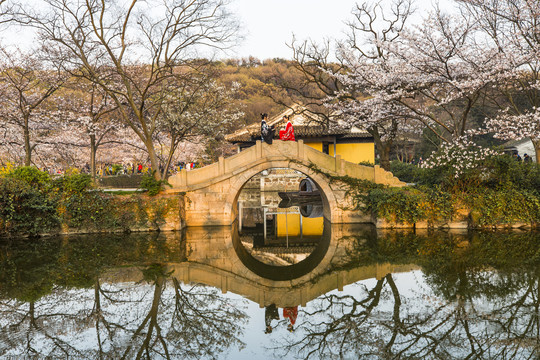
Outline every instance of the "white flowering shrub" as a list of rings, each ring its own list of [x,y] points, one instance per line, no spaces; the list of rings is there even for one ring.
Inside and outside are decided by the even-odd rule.
[[[519,114],[512,113],[511,109],[506,109],[502,111],[495,117],[487,120],[485,125],[488,132],[494,133],[494,137],[503,140],[520,140],[526,138],[530,138],[535,146],[535,149],[540,147],[540,108],[536,107],[532,107],[530,111],[523,112]]]
[[[480,147],[465,137],[461,137],[452,142],[443,143],[437,151],[431,154],[429,158],[421,164],[421,168],[440,169],[448,173],[451,178],[458,179],[462,178],[473,173],[477,175],[482,175],[483,170],[485,170],[485,163],[487,159],[500,155],[498,151],[492,149]]]

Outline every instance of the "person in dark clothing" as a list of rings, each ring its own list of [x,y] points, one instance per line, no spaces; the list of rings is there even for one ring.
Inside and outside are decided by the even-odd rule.
[[[266,121],[268,117],[269,116],[265,113],[261,115],[261,140],[262,140],[271,145],[273,140],[274,134],[274,128],[273,126],[269,126]]]
[[[525,152],[523,159],[524,163],[528,163],[533,161],[532,160],[530,156],[526,153]]]
[[[265,332],[267,334],[272,332],[272,328],[271,323],[272,320],[279,320],[279,315],[278,310],[275,304],[271,304],[265,308],[265,323],[266,327]]]

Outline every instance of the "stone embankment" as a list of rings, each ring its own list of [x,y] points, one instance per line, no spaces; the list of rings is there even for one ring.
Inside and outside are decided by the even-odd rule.
[[[424,220],[415,222],[400,222],[393,220],[389,220],[372,215],[372,222],[378,229],[437,229],[441,230],[448,229],[492,229],[500,230],[509,229],[521,229],[525,230],[532,229],[540,229],[540,223],[534,222],[527,222],[519,221],[503,223],[489,224],[483,224],[478,218],[474,211],[466,209],[460,209],[456,216],[449,220],[441,219]]]

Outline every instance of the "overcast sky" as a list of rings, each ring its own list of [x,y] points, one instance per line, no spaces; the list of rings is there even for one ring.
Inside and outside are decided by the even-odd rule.
[[[253,56],[262,60],[274,58],[292,58],[292,51],[287,46],[293,40],[293,34],[300,42],[309,38],[321,43],[325,38],[343,38],[347,27],[344,22],[353,18],[351,13],[357,2],[361,3],[364,0],[231,0],[230,10],[236,15],[241,24],[244,41],[235,48],[224,54],[216,54],[218,58],[235,58]],[[32,46],[32,32],[28,29],[12,29],[0,33],[0,38],[3,43],[22,46]],[[416,15],[412,20],[418,22],[423,14],[433,7],[434,2],[447,10],[451,8],[450,4],[453,0],[415,0]],[[203,50],[201,56],[212,56]],[[387,4],[393,0],[382,0]],[[377,0],[367,0],[373,2]]]
[[[231,8],[237,15],[242,23],[245,36],[245,41],[229,57],[247,57],[251,55],[261,59],[278,58],[292,58],[292,53],[286,44],[290,44],[294,34],[298,40],[304,40],[310,38],[319,42],[326,38],[341,38],[346,28],[345,21],[352,18],[351,12],[357,1],[353,0],[233,0]],[[419,14],[431,8],[433,3],[440,3],[443,8],[449,8],[448,4],[451,0],[416,0],[415,5]]]
[[[341,32],[345,29],[344,20],[349,18],[355,3],[353,0],[240,0],[235,0],[231,7],[238,15],[245,32],[245,41],[236,51],[236,56],[243,57],[252,55],[261,59],[280,57],[285,58],[291,58],[292,53],[286,44],[291,42],[293,34],[299,39],[311,38],[321,40],[325,37],[341,37]]]

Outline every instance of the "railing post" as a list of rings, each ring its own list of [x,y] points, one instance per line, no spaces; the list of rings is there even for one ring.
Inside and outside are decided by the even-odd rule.
[[[225,174],[225,169],[224,156],[223,158],[222,156],[218,158],[218,163],[219,175],[221,175]]]
[[[297,155],[300,160],[304,160],[304,140],[300,139],[302,140],[298,140],[297,144]]]
[[[262,144],[261,140],[257,140],[255,145],[256,149],[256,158],[262,158]]]
[[[337,154],[335,158],[335,172],[339,174],[341,174],[341,155]]]

